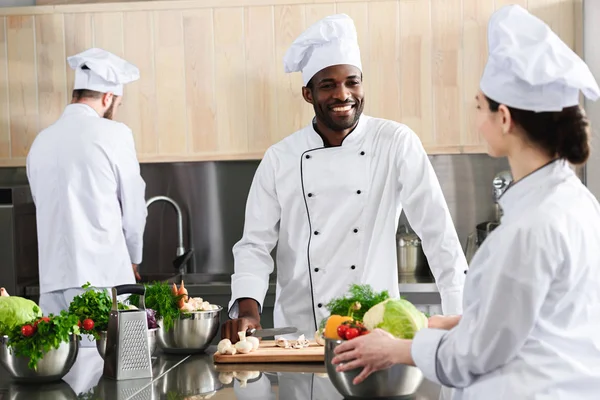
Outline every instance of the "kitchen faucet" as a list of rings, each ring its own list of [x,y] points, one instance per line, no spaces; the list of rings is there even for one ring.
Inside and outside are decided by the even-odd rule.
[[[192,254],[192,249],[186,251],[183,242],[183,221],[182,212],[180,206],[174,200],[169,197],[165,196],[156,196],[147,200],[146,205],[147,209],[153,203],[159,201],[164,201],[172,205],[175,209],[177,213],[178,247],[177,245],[176,254],[177,258],[173,262],[175,268],[178,269],[181,276],[185,275],[185,266]]]

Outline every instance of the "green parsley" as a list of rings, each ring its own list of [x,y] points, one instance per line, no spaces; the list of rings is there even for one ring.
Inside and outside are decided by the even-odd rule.
[[[90,332],[84,332],[91,334],[97,341],[100,337],[98,332],[107,330],[109,317],[112,307],[112,302],[107,289],[101,290],[91,286],[89,282],[81,287],[86,291],[79,295],[74,297],[69,307],[69,312],[77,316],[79,321],[82,322],[86,319],[90,319],[94,321],[94,329]]]
[[[70,334],[79,335],[78,321],[78,317],[63,310],[60,314],[55,316],[50,314],[47,322],[40,318],[29,321],[27,324],[17,326],[10,330],[8,334],[8,347],[11,348],[15,355],[29,358],[28,365],[30,369],[37,370],[37,364],[44,356],[48,352],[53,349],[58,349],[61,344],[70,342]],[[30,336],[24,336],[22,333],[22,327],[28,325],[34,328],[34,333]]]

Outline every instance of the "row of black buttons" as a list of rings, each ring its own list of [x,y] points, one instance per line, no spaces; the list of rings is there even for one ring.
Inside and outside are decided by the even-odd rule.
[[[308,197],[310,198],[314,196],[314,193],[310,192],[312,193],[308,193],[307,196]],[[362,192],[361,190],[357,190],[356,193],[360,195]]]
[[[312,155],[309,154],[305,155],[306,160],[307,159],[309,159],[312,157],[310,156]],[[362,150],[359,154],[362,156],[364,156],[366,153],[363,151]]]
[[[355,264],[354,266],[353,264],[350,268],[350,269],[355,270],[356,268]],[[317,267],[315,269],[314,267],[314,272],[319,272],[320,269]]]
[[[318,231],[314,231],[314,235],[318,235],[321,233]],[[354,229],[353,230],[354,233],[358,233],[359,230],[356,228]]]

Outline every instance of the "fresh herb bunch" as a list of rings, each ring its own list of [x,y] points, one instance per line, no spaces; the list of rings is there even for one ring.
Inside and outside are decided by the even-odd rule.
[[[29,357],[28,365],[30,369],[37,370],[37,364],[44,356],[47,352],[53,349],[58,349],[61,344],[70,342],[70,334],[79,335],[80,331],[78,325],[78,317],[63,310],[60,314],[55,316],[51,314],[46,317],[32,320],[26,324],[15,327],[8,333],[8,345],[17,356]]]
[[[174,321],[180,318],[180,313],[178,303],[183,295],[176,296],[173,292],[171,286],[164,282],[155,282],[148,284],[144,284],[146,290],[145,293],[145,307],[156,311],[156,315],[157,319],[162,319],[166,331],[170,330],[174,325]],[[129,303],[139,308],[139,295],[131,294],[128,299]]]
[[[80,322],[89,319],[94,320],[94,330],[85,333],[91,334],[97,341],[100,337],[98,332],[107,330],[109,317],[112,306],[112,301],[106,289],[101,290],[91,286],[92,285],[88,282],[81,287],[86,291],[83,293],[74,297],[69,307],[69,312],[77,316]]]
[[[326,306],[331,315],[349,316],[353,318],[354,320],[362,322],[364,315],[369,309],[377,304],[390,298],[388,290],[376,293],[370,285],[365,285],[351,284],[347,296],[332,299]]]

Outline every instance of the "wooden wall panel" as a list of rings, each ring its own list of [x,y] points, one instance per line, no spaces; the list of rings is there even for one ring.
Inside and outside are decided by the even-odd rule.
[[[582,50],[582,0],[291,0],[167,0],[158,1],[84,4],[0,9],[0,165],[23,165],[30,145],[36,134],[55,120],[70,99],[74,75],[64,59],[93,46],[102,47],[128,59],[140,69],[142,79],[126,86],[122,106],[115,118],[132,128],[140,161],[147,162],[260,158],[267,147],[309,123],[314,115],[313,107],[302,99],[302,73],[285,74],[283,66],[283,57],[293,40],[308,26],[324,16],[336,13],[346,13],[355,20],[362,55],[366,114],[404,122],[419,135],[429,153],[469,153],[486,151],[475,128],[473,100],[487,56],[486,27],[490,14],[502,5],[520,3],[549,23],[566,42],[578,52]]]

